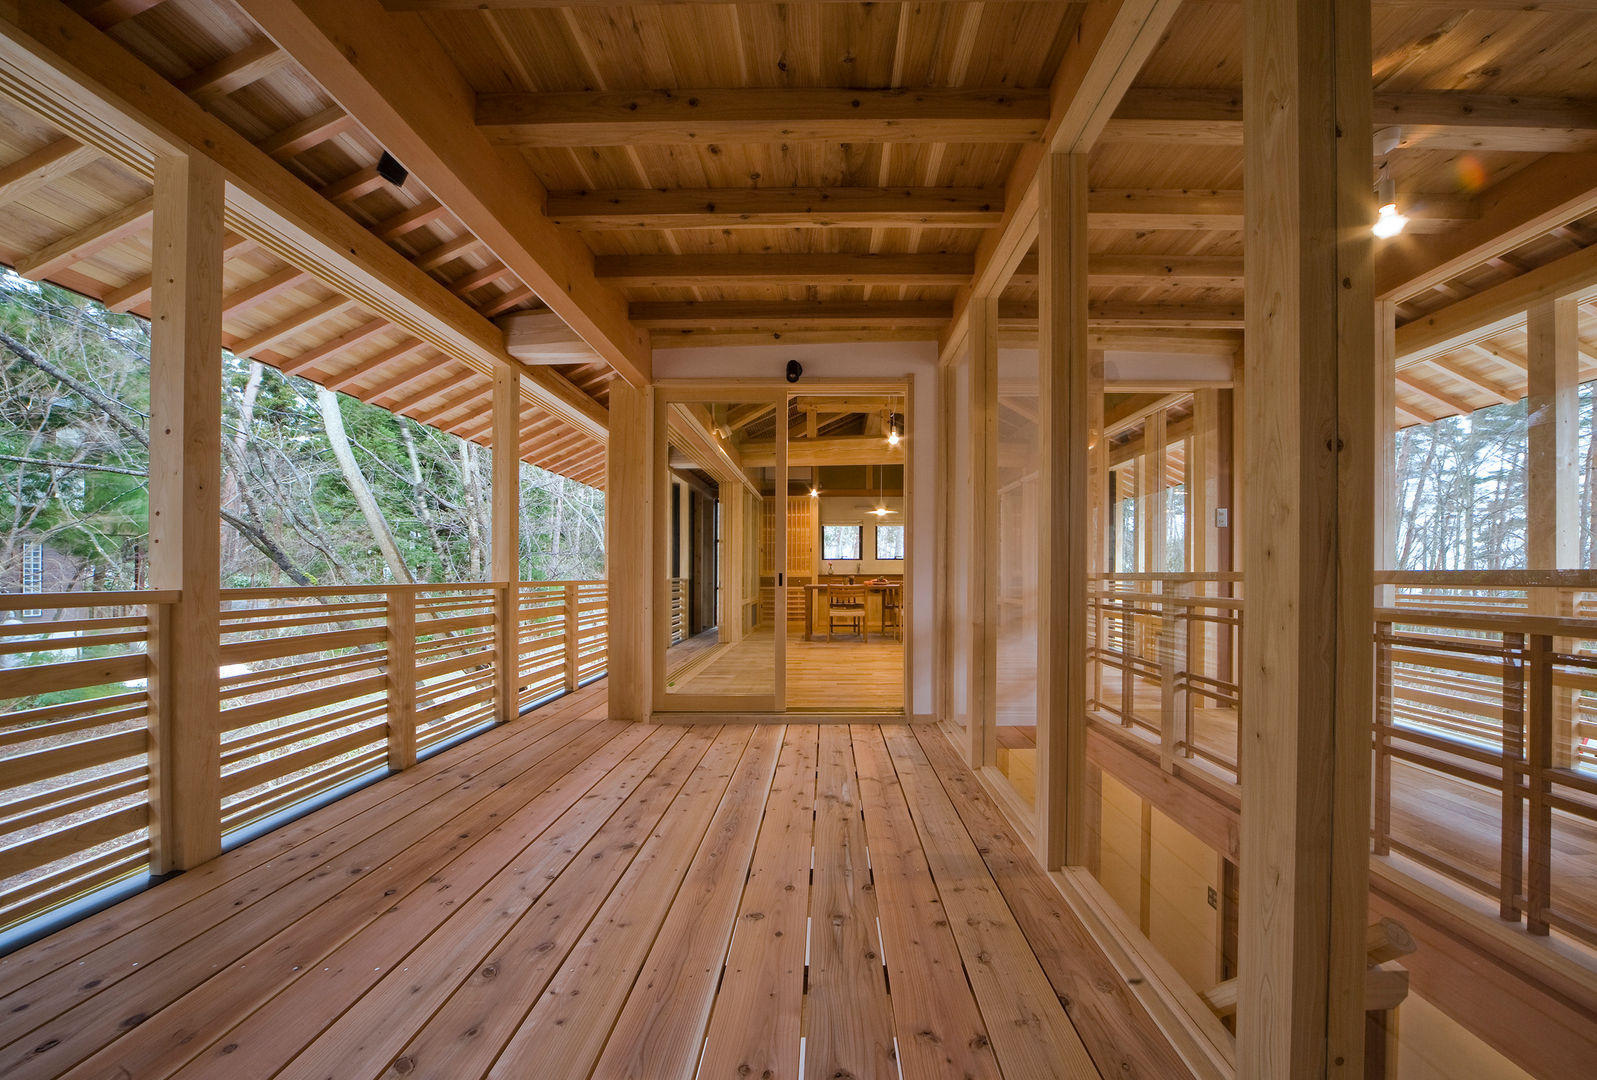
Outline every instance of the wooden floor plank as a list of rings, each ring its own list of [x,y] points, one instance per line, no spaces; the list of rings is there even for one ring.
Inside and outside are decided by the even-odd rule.
[[[956,756],[946,737],[939,730],[928,728],[914,733],[974,840],[1033,949],[1103,1076],[1134,1078],[1183,1078],[1191,1075],[1079,921],[1072,915],[1059,891],[1034,860],[977,779]]]
[[[733,933],[719,990],[713,989],[715,1004],[705,1036],[706,1047],[697,1074],[699,1080],[741,1080],[746,1077],[797,1080],[805,983],[805,942],[809,905],[818,741],[816,726],[788,726],[740,902],[727,922]],[[641,1061],[648,1061],[652,1043],[618,1028],[597,1071],[602,1075],[624,1033]],[[699,1058],[696,1045],[690,1051],[682,1076],[691,1077]],[[679,1022],[670,1012],[658,1012],[651,1018],[666,1026]]]
[[[577,721],[559,729],[439,795],[427,804],[294,879],[260,882],[267,894],[247,906],[204,905],[192,912],[188,904],[161,920],[186,939],[173,949],[161,933],[136,935],[127,949],[104,948],[114,956],[95,967],[75,965],[58,974],[78,974],[79,981],[62,987],[54,976],[39,980],[5,1001],[5,1008],[26,1007],[48,1021],[0,1048],[0,1075],[55,1077],[121,1032],[136,1026],[178,997],[195,972],[214,972],[230,965],[279,928],[327,903],[358,878],[409,852],[437,855],[418,844],[430,833],[494,794],[501,784],[565,751],[599,722]],[[129,984],[124,977],[136,970],[140,978]],[[36,994],[41,987],[54,991],[50,996]]]
[[[809,955],[809,991],[806,1016],[805,1080],[835,1080],[838,1076],[864,1080],[898,1080],[891,1014],[877,928],[877,900],[868,862],[851,737],[847,728],[827,726],[820,729]]]
[[[436,755],[412,768],[366,787],[206,863],[73,924],[23,950],[0,957],[0,999],[70,964],[75,969],[68,980],[80,977],[76,961],[89,958],[99,947],[124,940],[129,934],[220,887],[230,885],[244,875],[289,857],[308,866],[331,849],[316,842],[345,823],[366,817],[373,826],[406,813],[469,776],[525,748],[528,736],[545,736],[606,703],[600,683],[552,703],[527,718],[526,725],[499,725],[446,754]],[[282,866],[274,866],[255,876],[281,879]],[[0,1044],[15,1037],[0,1017]],[[161,939],[179,941],[168,931],[162,930]]]
[[[423,844],[360,879],[355,885],[264,941],[237,962],[212,977],[66,1075],[65,1080],[134,1076],[147,1080],[161,1080],[199,1054],[216,1036],[229,1030],[306,973],[344,969],[349,948],[359,937],[378,953],[363,969],[370,973],[401,953],[402,942],[419,940],[447,915],[457,897],[470,897],[509,862],[525,855],[525,850],[645,737],[647,729],[613,722],[602,724],[525,774],[525,780],[503,788],[471,809],[474,821],[450,823],[454,835],[445,843]],[[337,1015],[326,996],[305,994],[300,1003],[315,1002],[314,1016]],[[232,1077],[238,1072],[228,1060],[220,1071]],[[449,900],[428,905],[426,898],[443,894]],[[454,854],[443,866],[436,859]]]
[[[782,727],[770,725],[751,729],[746,748],[724,777],[713,771],[696,802],[674,808],[617,888],[488,1075],[497,1080],[521,1080],[533,1074],[576,1078],[590,1075],[615,1023],[633,997],[647,1016],[661,1017],[644,1057],[623,1046],[623,1060],[610,1062],[600,1075],[638,1080],[690,1076],[726,947],[726,938],[778,757]],[[671,1001],[671,986],[681,991],[683,1006]]]
[[[209,1048],[176,1076],[189,1080],[211,1077],[233,1080],[266,1080],[322,1034],[323,1030],[387,978],[402,980],[426,967],[429,954],[448,953],[458,964],[463,956],[481,954],[533,905],[556,878],[568,868],[580,850],[648,776],[680,737],[680,732],[634,725],[627,736],[616,738],[572,775],[574,783],[585,784],[596,771],[606,770],[581,798],[528,847],[496,865],[483,867],[497,871],[476,893],[466,891],[470,883],[438,874],[426,881],[413,902],[366,929],[241,1024],[215,1033]]]
[[[899,1059],[905,1077],[956,1076],[971,1078],[998,1078],[1001,1074],[980,1009],[967,983],[962,961],[879,727],[872,725],[851,728],[886,963]]]
[[[500,906],[459,916],[464,926],[447,924],[283,1069],[279,1078],[365,1080],[380,1075],[471,1076],[486,1069],[610,891],[684,787],[712,745],[716,730],[688,731],[580,849],[569,871],[556,879],[531,908],[502,919]]]
[[[938,891],[1006,1080],[1101,1080],[1097,1070],[966,829],[907,726],[884,726],[882,730]]]

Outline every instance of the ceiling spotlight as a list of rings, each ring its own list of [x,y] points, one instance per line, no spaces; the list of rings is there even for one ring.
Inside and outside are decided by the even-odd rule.
[[[1377,220],[1371,229],[1375,236],[1383,239],[1393,237],[1401,233],[1408,222],[1408,218],[1399,212],[1395,193],[1395,184],[1383,162],[1381,169],[1381,177],[1377,185]]]
[[[809,493],[810,497],[814,498],[818,498],[820,494],[819,489],[815,487],[812,487]]]

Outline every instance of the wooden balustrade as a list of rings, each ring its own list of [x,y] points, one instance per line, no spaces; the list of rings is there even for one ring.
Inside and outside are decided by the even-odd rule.
[[[239,836],[347,785],[403,769],[458,738],[604,674],[608,652],[606,585],[601,581],[236,589],[222,591],[219,758],[220,804],[213,808],[224,835]],[[160,676],[146,652],[177,592],[0,595],[0,758],[0,930],[14,925],[150,869],[151,757],[161,738],[150,702]],[[38,609],[47,616],[18,622],[15,613]]]
[[[1236,595],[1241,575],[1233,573],[1100,575],[1090,596],[1089,661],[1092,669],[1090,711],[1155,742],[1168,772],[1178,760],[1201,760],[1234,783],[1237,774],[1236,723],[1240,689],[1233,674],[1233,658],[1239,654],[1242,602]]]
[[[1373,768],[1372,851],[1423,866],[1495,901],[1502,917],[1540,935],[1555,929],[1597,945],[1597,902],[1588,885],[1597,853],[1597,591],[1597,572],[1381,573],[1389,605],[1377,609],[1374,631],[1376,703],[1372,726]],[[1235,648],[1242,629],[1243,603],[1234,593],[1235,575],[1134,574],[1101,576],[1091,597],[1092,722],[1147,745],[1167,772],[1197,766],[1234,783],[1237,773],[1236,711],[1242,690],[1219,643]]]

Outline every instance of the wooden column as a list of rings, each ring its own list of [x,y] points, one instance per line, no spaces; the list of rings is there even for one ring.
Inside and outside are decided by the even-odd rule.
[[[220,169],[207,160],[165,155],[156,160],[152,266],[150,480],[150,583],[153,588],[181,590],[181,597],[155,627],[151,642],[151,870],[157,874],[195,866],[221,853],[221,803],[219,686],[220,644],[221,275],[224,192]]]
[[[611,718],[638,721],[648,720],[652,700],[650,644],[653,599],[651,591],[656,554],[653,548],[653,482],[654,414],[652,391],[615,380],[611,386],[606,485],[606,521],[609,641],[608,662],[609,706]],[[742,575],[741,566],[724,562],[720,569],[725,582]],[[725,528],[739,507],[733,499],[723,505]],[[723,611],[723,622],[739,618],[737,610]]]
[[[1162,573],[1168,570],[1167,485],[1167,411],[1161,408],[1150,414],[1144,424],[1144,451],[1141,464],[1141,493],[1144,510],[1141,516],[1144,572]]]
[[[1039,169],[1040,328],[1039,385],[1039,441],[1041,456],[1039,479],[1037,836],[1038,856],[1047,869],[1086,863],[1086,805],[1087,592],[1090,419],[1093,393],[1093,376],[1087,329],[1087,157],[1049,152]]]
[[[1243,1080],[1294,1080],[1363,1076],[1365,933],[1370,815],[1369,783],[1372,658],[1373,344],[1370,7],[1367,0],[1245,0],[1244,97],[1246,312],[1247,537],[1241,762],[1242,820],[1237,1062]]]
[[[1089,590],[1103,585],[1095,577],[1110,570],[1111,514],[1108,449],[1104,433],[1103,350],[1095,349],[1089,353],[1090,377],[1089,427],[1089,513],[1088,584]],[[1097,702],[1102,698],[1102,666],[1091,661],[1088,666],[1088,701]],[[1107,620],[1094,608],[1090,617],[1091,644],[1102,649],[1107,630]],[[1094,795],[1089,791],[1089,810]]]
[[[496,682],[498,690],[498,718],[501,723],[513,720],[519,715],[520,693],[520,601],[519,532],[520,484],[520,374],[503,367],[495,373],[492,403],[492,508],[491,579],[505,584],[499,600],[499,643]]]
[[[415,590],[401,586],[389,590],[386,603],[387,663],[388,755],[390,769],[398,771],[415,766],[417,757],[416,700],[416,643]]]
[[[1527,312],[1527,569],[1536,570],[1579,568],[1579,371],[1578,307],[1571,297],[1538,304]],[[1552,708],[1550,762],[1562,768],[1572,764],[1574,692],[1566,687],[1553,685],[1547,698]],[[1532,589],[1531,613],[1546,615],[1571,615],[1572,594],[1564,590]]]
[[[1541,304],[1527,312],[1527,426],[1528,430],[1527,521],[1527,565],[1529,569],[1571,569],[1579,564],[1578,490],[1578,435],[1579,425],[1578,372],[1579,352],[1577,308],[1574,300],[1566,298]]]
[[[974,300],[969,307],[969,416],[962,419],[969,424],[971,506],[968,593],[969,614],[970,765],[977,768],[996,762],[996,683],[998,630],[997,607],[999,541],[998,532],[997,405],[997,297]]]
[[[1398,511],[1395,460],[1396,417],[1396,303],[1390,300],[1381,300],[1375,304],[1373,393],[1375,497],[1374,503],[1373,536],[1376,571],[1396,569]],[[1376,604],[1389,607],[1395,600],[1395,586],[1381,585],[1376,588]]]

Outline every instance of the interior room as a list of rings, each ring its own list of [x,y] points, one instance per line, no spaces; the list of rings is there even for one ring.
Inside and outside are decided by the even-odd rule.
[[[307,1080],[1138,1078],[1189,1080],[1569,1080],[1597,1061],[1597,4],[1581,0],[10,0],[0,5],[0,1077]]]

